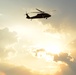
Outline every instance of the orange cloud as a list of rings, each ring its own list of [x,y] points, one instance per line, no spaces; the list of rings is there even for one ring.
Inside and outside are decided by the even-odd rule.
[[[0,71],[0,75],[6,75],[4,72]]]

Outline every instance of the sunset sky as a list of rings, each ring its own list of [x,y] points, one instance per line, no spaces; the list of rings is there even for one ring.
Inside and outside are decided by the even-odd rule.
[[[75,55],[76,49],[76,0],[0,0],[0,75],[75,75],[76,73],[76,53]],[[32,13],[32,14],[29,12],[37,12],[36,8],[37,8],[52,15],[50,18],[46,19],[35,19],[31,21],[31,20],[26,18],[26,12],[29,13],[29,16],[34,15],[36,15],[36,13]],[[55,10],[57,11],[54,11]]]

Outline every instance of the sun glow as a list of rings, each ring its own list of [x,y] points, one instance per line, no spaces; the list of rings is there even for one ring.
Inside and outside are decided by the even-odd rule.
[[[52,40],[50,44],[49,40],[47,43],[44,43],[44,42],[40,44],[40,43],[31,47],[30,50],[31,50],[31,54],[36,57],[40,59],[41,58],[45,59],[47,63],[48,62],[53,62],[54,58],[54,56],[53,58],[54,54],[58,54],[62,52],[64,52],[64,46],[63,41],[58,41],[60,40],[55,41],[57,40]],[[32,50],[32,48],[33,48],[33,49]]]
[[[65,45],[63,41],[56,39],[54,40],[53,38],[52,40],[47,42],[48,43],[44,42],[42,44],[42,42],[36,45],[32,46],[33,47],[37,49],[44,49],[46,53],[56,54],[60,54],[59,53],[64,51]]]
[[[49,52],[53,54],[60,54],[58,53],[62,52],[62,44],[58,42],[59,43],[53,42],[52,44],[48,44],[48,45],[44,47],[46,52]]]

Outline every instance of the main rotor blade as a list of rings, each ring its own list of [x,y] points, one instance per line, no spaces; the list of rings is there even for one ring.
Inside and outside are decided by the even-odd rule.
[[[42,11],[36,8],[36,10],[38,10],[40,12],[45,12],[43,11]]]
[[[30,12],[33,13],[41,13],[39,12]]]
[[[56,10],[51,10],[51,14],[54,15],[56,14]]]

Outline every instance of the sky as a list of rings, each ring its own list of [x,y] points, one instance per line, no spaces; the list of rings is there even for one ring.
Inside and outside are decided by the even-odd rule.
[[[39,75],[75,75],[76,73],[76,53],[75,55],[76,49],[76,20],[76,0],[0,0],[0,75]],[[36,15],[36,13],[32,13],[32,14],[29,12],[37,12],[36,8],[37,8],[52,15],[51,16],[51,17],[47,19],[37,19],[31,20],[26,18],[26,12],[29,13],[29,16]],[[57,11],[54,11],[55,10]]]

